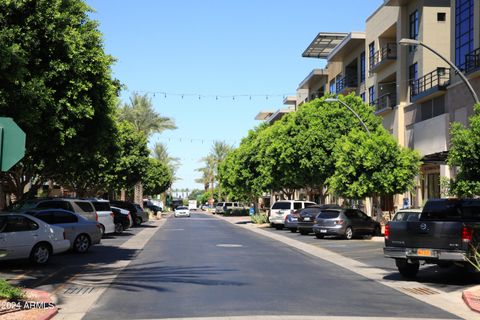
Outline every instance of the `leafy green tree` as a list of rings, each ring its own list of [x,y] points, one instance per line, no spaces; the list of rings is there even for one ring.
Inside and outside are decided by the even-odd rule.
[[[164,192],[171,186],[172,182],[172,173],[169,167],[165,163],[154,158],[148,158],[148,164],[145,175],[142,178],[142,182],[144,190],[144,194],[151,195],[156,195],[160,194]]]
[[[58,177],[68,170],[80,173],[83,166],[97,164],[100,171],[104,162],[105,152],[111,149],[111,142],[101,140],[114,130],[113,115],[119,83],[111,77],[111,66],[115,59],[104,53],[101,33],[98,30],[97,23],[89,18],[89,7],[81,0],[26,0],[22,1],[0,1],[0,97],[0,115],[13,118],[27,134],[26,157],[4,177],[13,188],[18,198],[22,198],[23,186],[32,182],[39,185],[47,178]],[[91,163],[86,158],[88,152],[96,160]]]
[[[454,193],[460,196],[471,197],[471,196],[480,195],[480,109],[480,105],[475,105],[474,109],[475,113],[469,120],[469,129],[458,123],[452,124],[451,131],[451,145],[448,157],[448,164],[452,166],[458,166],[459,169],[456,177],[452,183],[451,188]]]
[[[332,157],[335,161],[335,170],[332,176],[328,179],[328,183],[335,193],[346,198],[357,199],[381,194],[392,195],[402,193],[412,189],[414,185],[414,178],[419,174],[420,164],[420,155],[415,151],[399,146],[395,139],[380,125],[371,135],[361,129],[354,129],[337,141]]]

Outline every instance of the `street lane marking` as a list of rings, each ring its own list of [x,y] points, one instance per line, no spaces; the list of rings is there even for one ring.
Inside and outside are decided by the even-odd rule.
[[[234,248],[243,247],[243,245],[237,244],[218,244],[215,246],[220,247]]]
[[[169,228],[171,229],[167,228],[165,228],[162,230],[169,231],[183,231],[186,229],[179,229]]]

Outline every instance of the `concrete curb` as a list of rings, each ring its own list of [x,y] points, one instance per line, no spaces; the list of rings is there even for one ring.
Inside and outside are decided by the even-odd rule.
[[[477,286],[473,288],[472,289],[463,291],[462,296],[462,298],[468,307],[473,311],[478,312],[480,313],[480,286]]]
[[[27,297],[31,297],[33,296],[35,297],[35,301],[47,303],[47,304],[54,303],[54,299],[51,294],[45,291],[33,289],[24,289],[27,295]],[[47,320],[51,319],[56,315],[58,314],[58,308],[55,303],[55,306],[52,308],[38,309],[43,311],[42,312],[42,313],[35,318],[38,320]]]

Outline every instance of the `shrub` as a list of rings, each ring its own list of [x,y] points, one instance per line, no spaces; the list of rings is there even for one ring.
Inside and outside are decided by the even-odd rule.
[[[24,297],[24,293],[22,289],[13,286],[9,284],[6,280],[2,279],[0,279],[0,298],[8,299],[9,300],[20,299]]]
[[[224,215],[227,216],[249,216],[249,209],[229,209],[225,211]]]
[[[268,216],[264,214],[255,214],[251,216],[251,219],[252,223],[259,224],[263,224],[268,222]]]

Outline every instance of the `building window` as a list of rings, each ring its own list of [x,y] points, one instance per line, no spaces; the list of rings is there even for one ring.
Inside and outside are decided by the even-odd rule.
[[[415,80],[419,79],[418,78],[418,65],[419,64],[415,63],[409,66],[409,82],[411,86],[411,95],[415,95],[418,94],[418,86]]]
[[[419,28],[419,15],[418,10],[415,10],[414,12],[410,14],[409,19],[409,33],[410,39],[413,39],[418,40]]]
[[[374,63],[375,47],[375,43],[373,42],[372,41],[369,45],[369,63],[370,67],[372,67]]]
[[[455,10],[455,62],[458,68],[464,68],[466,56],[465,55],[473,51],[474,13],[473,14],[474,6],[474,0],[457,0]]]
[[[370,86],[372,87],[369,87],[369,103],[370,105],[374,105],[375,99],[375,90],[374,86]]]
[[[363,92],[360,94],[360,98],[361,98],[363,102],[366,102],[366,97],[365,92]]]
[[[444,12],[438,12],[437,15],[437,21],[440,22],[445,22],[446,20],[446,13]]]
[[[336,88],[335,79],[334,79],[330,81],[329,89],[330,93],[334,93],[332,94],[336,93]]]
[[[365,51],[361,53],[360,58],[360,81],[361,83],[365,81],[366,73],[366,66],[365,55]]]

